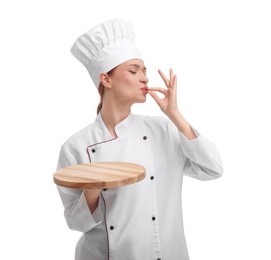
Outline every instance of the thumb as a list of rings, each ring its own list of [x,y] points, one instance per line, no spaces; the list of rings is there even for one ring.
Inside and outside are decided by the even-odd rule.
[[[161,106],[161,100],[159,96],[154,92],[152,91],[150,91],[148,92],[158,105],[160,108]]]

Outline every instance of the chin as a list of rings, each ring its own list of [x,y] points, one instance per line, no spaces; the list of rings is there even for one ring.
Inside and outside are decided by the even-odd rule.
[[[147,99],[146,96],[143,95],[141,96],[134,97],[130,99],[132,105],[133,104],[145,103]]]
[[[136,103],[145,103],[146,101],[146,97],[142,97],[142,98],[137,100]]]

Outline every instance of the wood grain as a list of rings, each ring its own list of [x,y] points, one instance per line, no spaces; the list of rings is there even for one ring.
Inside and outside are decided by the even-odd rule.
[[[142,166],[137,164],[125,162],[99,162],[93,163],[79,164],[60,169],[54,173],[54,181],[57,185],[70,188],[87,189],[98,189],[111,188],[118,187],[131,184],[138,182],[144,178],[146,174],[145,168]]]

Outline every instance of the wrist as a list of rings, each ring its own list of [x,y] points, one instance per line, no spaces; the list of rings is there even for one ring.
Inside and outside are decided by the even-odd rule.
[[[172,120],[182,117],[180,118],[184,118],[183,117],[180,112],[178,108],[175,109],[173,109],[168,112],[167,111],[167,116]]]
[[[173,122],[180,132],[182,132],[187,138],[187,139],[191,140],[196,138],[197,137],[193,130],[191,126],[186,120],[183,116],[178,109],[175,110],[168,114],[169,119]]]

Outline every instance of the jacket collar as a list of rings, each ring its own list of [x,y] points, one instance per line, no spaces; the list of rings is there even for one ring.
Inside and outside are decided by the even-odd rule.
[[[130,113],[127,117],[118,124],[116,125],[115,130],[116,133],[118,137],[120,137],[126,134],[132,129],[135,124],[134,123],[135,117],[134,115]],[[99,113],[95,121],[95,126],[99,129],[97,129],[98,131],[103,137],[104,138],[108,139],[112,138],[112,137],[107,128],[102,118],[101,113]]]

